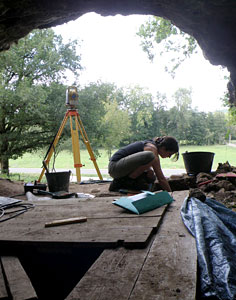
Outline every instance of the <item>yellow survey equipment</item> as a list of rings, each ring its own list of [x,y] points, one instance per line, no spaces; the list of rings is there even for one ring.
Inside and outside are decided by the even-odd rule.
[[[101,180],[103,179],[99,169],[86,132],[81,119],[79,115],[78,110],[74,107],[78,101],[78,93],[76,87],[68,87],[66,94],[66,105],[69,107],[66,112],[64,118],[56,135],[53,141],[50,146],[43,162],[43,168],[39,178],[37,182],[40,182],[44,174],[47,169],[52,155],[55,151],[56,146],[58,142],[68,119],[69,119],[70,123],[71,134],[72,142],[72,146],[74,161],[74,166],[76,170],[77,182],[81,182],[81,174],[80,170],[83,165],[82,165],[80,157],[79,132],[85,145],[96,170],[99,178]]]
[[[74,108],[77,104],[78,106],[78,97],[79,99],[78,95],[77,88],[73,86],[72,86],[68,87],[68,88],[66,92],[66,105],[70,107],[70,108]]]

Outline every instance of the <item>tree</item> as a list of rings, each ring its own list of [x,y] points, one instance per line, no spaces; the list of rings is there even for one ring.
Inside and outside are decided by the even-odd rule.
[[[174,93],[173,98],[175,101],[176,106],[177,110],[184,113],[191,109],[192,101],[191,97],[192,91],[191,89],[181,88],[180,88]]]
[[[211,113],[210,111],[207,116],[207,121],[206,126],[208,130],[208,134],[206,135],[207,139],[207,144],[222,144],[225,140],[227,131],[227,127],[226,118],[225,114],[221,112],[217,112]]]
[[[149,93],[145,91],[145,89],[139,86],[132,87],[128,88],[124,91],[124,97],[120,99],[119,103],[118,103],[120,107],[128,112],[131,123],[131,130],[132,134],[130,136],[129,142],[137,140],[145,139],[150,136],[150,132],[152,132],[152,119],[153,113],[155,109],[155,105],[153,100],[153,96]]]
[[[106,110],[106,113],[103,119],[103,134],[104,139],[103,146],[107,151],[109,159],[110,157],[113,149],[119,148],[121,141],[129,138],[130,134],[130,127],[131,123],[129,117],[128,112],[120,109],[118,105],[116,100],[114,98],[114,101],[106,104],[105,106]]]
[[[146,23],[141,25],[137,34],[141,39],[141,45],[143,50],[147,53],[148,57],[151,61],[154,59],[155,53],[155,46],[162,44],[164,50],[159,51],[161,55],[165,52],[173,52],[178,53],[178,56],[172,58],[171,60],[173,64],[172,69],[169,71],[173,74],[177,67],[188,57],[197,50],[197,43],[195,39],[191,36],[185,33],[179,29],[168,20],[160,17],[153,16],[148,19]]]
[[[54,133],[50,131],[49,120],[57,120],[56,111],[48,103],[48,93],[50,85],[54,84],[55,91],[55,83],[62,81],[66,70],[71,70],[76,76],[81,68],[80,63],[80,58],[76,53],[76,41],[63,45],[61,36],[56,36],[52,29],[47,30],[35,30],[26,37],[20,40],[18,44],[11,47],[11,49],[0,54],[0,78],[1,82],[0,91],[0,149],[1,171],[5,173],[9,173],[9,158],[15,159],[27,152],[39,149],[48,144]]]
[[[161,136],[168,135],[167,132],[168,113],[166,107],[166,105],[168,101],[166,95],[159,92],[157,92],[156,96],[153,100],[154,109],[151,109],[152,121],[149,125],[149,131],[148,136],[152,138],[157,136]]]
[[[232,104],[230,104],[230,92],[228,91],[227,93],[226,91],[221,99],[225,107],[229,107],[227,117],[227,128],[228,126],[227,134],[227,138],[229,141],[230,143],[231,139],[236,139],[236,107],[232,106]],[[229,77],[225,77],[225,79],[229,80]],[[229,90],[232,92],[232,91],[230,88]],[[230,84],[229,87],[231,86]]]
[[[79,100],[78,111],[84,126],[89,139],[96,154],[98,154],[98,149],[102,144],[104,140],[103,125],[103,118],[106,113],[106,109],[105,105],[113,100],[114,95],[116,92],[116,85],[109,83],[103,83],[99,81],[95,83],[91,83],[84,87],[79,90]]]
[[[236,121],[235,115],[236,117],[236,110],[233,109],[233,112],[231,108],[226,115],[227,126],[227,130],[226,139],[227,137],[229,144],[233,138],[234,141],[236,138],[236,124],[235,119]]]
[[[199,112],[195,110],[191,110],[190,114],[189,130],[188,130],[185,143],[191,145],[202,145],[207,144],[206,138],[208,130],[206,125],[207,119],[207,113],[203,112]]]
[[[173,107],[169,110],[169,114],[168,131],[180,141],[186,141],[189,133],[190,124],[191,112],[191,105],[192,101],[191,96],[191,90],[186,89],[184,88],[180,88],[174,93],[173,98],[175,102],[175,106]]]
[[[47,142],[48,140],[48,147],[54,139],[65,116],[67,110],[66,103],[66,91],[68,87],[63,84],[56,83],[52,82],[49,86],[43,86],[47,96],[44,103],[45,108],[46,108],[44,113],[45,121],[41,126],[41,131],[48,135]],[[72,146],[71,142],[66,144],[65,141],[71,139],[71,133],[70,129],[69,120],[68,120],[64,128],[60,137],[60,141],[57,146],[54,153],[55,154],[59,153],[60,150],[71,150]]]

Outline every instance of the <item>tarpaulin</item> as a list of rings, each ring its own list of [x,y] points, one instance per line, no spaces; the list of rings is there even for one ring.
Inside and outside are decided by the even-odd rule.
[[[185,199],[181,209],[181,214],[184,224],[195,238],[198,258],[199,274],[200,296],[204,299],[210,298],[222,300],[231,300],[236,299],[236,213],[232,211],[214,199],[206,198],[205,202],[201,202],[199,199],[191,197]]]

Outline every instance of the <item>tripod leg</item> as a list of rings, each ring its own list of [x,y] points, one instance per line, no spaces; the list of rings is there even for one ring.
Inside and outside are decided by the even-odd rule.
[[[72,146],[74,161],[74,166],[76,170],[77,182],[81,182],[81,174],[80,169],[82,166],[80,156],[79,136],[78,130],[79,132],[78,124],[76,121],[77,120],[75,116],[75,129],[73,127],[73,119],[71,115],[70,116],[70,122],[71,132],[72,142]]]
[[[97,164],[96,159],[93,152],[90,144],[89,141],[86,141],[84,142],[86,146],[91,159],[97,172],[97,174],[100,180],[103,180],[103,178],[101,174]]]
[[[79,115],[80,114],[77,114],[77,118],[76,120],[78,124],[78,127],[81,133],[81,135],[83,139],[84,143],[86,146],[88,152],[92,161],[97,172],[97,174],[100,180],[103,180],[103,178],[101,174],[97,164],[96,159],[93,152],[84,127],[82,123],[82,121]]]
[[[53,143],[51,144],[50,149],[49,149],[45,160],[44,160],[46,168],[48,166],[52,155],[59,140],[66,123],[68,118],[68,113],[66,113],[62,122],[57,133],[56,137],[54,139]],[[41,181],[46,169],[44,166],[39,177],[38,182],[40,182]]]

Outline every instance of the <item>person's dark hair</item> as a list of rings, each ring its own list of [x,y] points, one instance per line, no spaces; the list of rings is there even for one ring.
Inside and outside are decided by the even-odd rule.
[[[168,136],[165,136],[161,137],[157,137],[153,138],[153,142],[154,141],[157,148],[164,147],[165,147],[166,151],[170,151],[174,153],[174,154],[171,159],[175,161],[177,161],[179,157],[179,146],[177,141],[174,137]]]

